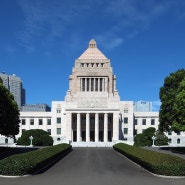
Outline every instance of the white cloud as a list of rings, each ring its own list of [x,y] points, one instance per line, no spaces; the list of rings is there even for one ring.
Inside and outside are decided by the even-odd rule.
[[[112,49],[119,46],[127,39],[135,37],[149,26],[153,20],[157,19],[162,15],[169,11],[173,14],[184,15],[185,4],[183,0],[176,1],[172,0],[162,0],[158,1],[154,0],[101,0],[103,1],[95,0],[88,0],[84,1],[80,0],[70,0],[66,1],[62,0],[33,0],[31,1],[19,0],[19,4],[23,13],[25,21],[24,22],[24,28],[21,32],[21,39],[22,45],[32,52],[39,46],[44,47],[50,47],[59,41],[61,42],[74,37],[73,35],[81,37],[83,39],[80,35],[89,34],[95,35],[100,41],[105,41],[107,49]]]

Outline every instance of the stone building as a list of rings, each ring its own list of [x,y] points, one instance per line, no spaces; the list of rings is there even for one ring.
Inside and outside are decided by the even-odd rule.
[[[146,112],[134,112],[134,101],[121,101],[119,94],[116,88],[116,76],[113,72],[110,61],[97,47],[96,41],[92,39],[89,43],[88,47],[76,61],[72,70],[72,73],[69,77],[69,88],[66,93],[65,100],[63,101],[52,101],[51,112],[21,112],[20,114],[21,120],[19,137],[20,137],[24,130],[35,129],[42,129],[47,131],[54,138],[54,144],[65,142],[70,143],[74,146],[111,146],[115,143],[120,142],[124,142],[131,145],[134,143],[134,137],[135,135],[143,132],[143,130],[149,127],[153,127],[158,128],[159,121],[158,116],[158,112],[154,112],[150,111]],[[170,137],[171,144],[184,144],[185,142],[182,138],[184,136],[177,136],[173,133]],[[2,143],[2,136],[0,141]]]

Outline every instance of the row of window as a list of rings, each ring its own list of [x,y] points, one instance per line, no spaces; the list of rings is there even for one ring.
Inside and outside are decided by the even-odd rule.
[[[81,67],[103,67],[104,65],[104,63],[81,63]]]
[[[155,125],[155,119],[151,119],[150,122],[151,125]],[[146,125],[146,119],[142,119],[142,125]],[[137,125],[138,123],[138,119],[134,119],[134,125]]]
[[[57,117],[56,122],[57,124],[61,124],[61,117]],[[31,119],[29,120],[30,124],[30,125],[34,125],[35,123],[35,119]],[[43,119],[39,118],[38,120],[38,124],[41,125],[43,125]],[[26,119],[22,119],[21,121],[22,125],[26,125]],[[51,125],[51,120],[49,117],[47,120],[47,125]]]
[[[169,145],[170,144],[172,143],[172,139],[170,137],[168,140]],[[180,138],[178,138],[176,142],[178,143],[176,144],[180,144],[181,142]]]
[[[80,83],[81,83],[81,91],[101,91],[99,92],[105,91],[105,78],[82,78]]]
[[[124,117],[124,122],[123,120],[124,124],[128,124],[128,117]],[[155,119],[151,119],[151,120],[150,124],[153,125],[155,125]],[[142,119],[142,125],[146,125],[146,119]],[[134,119],[134,125],[137,125],[138,124],[138,120],[136,119]]]
[[[168,135],[172,135],[172,131],[168,131]],[[177,132],[176,135],[181,135],[181,133],[179,132]]]

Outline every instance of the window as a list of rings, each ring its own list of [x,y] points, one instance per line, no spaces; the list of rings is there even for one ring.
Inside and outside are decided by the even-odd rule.
[[[39,125],[43,125],[43,120],[41,119],[39,119]]]
[[[57,124],[61,124],[61,118],[59,117],[57,117]]]
[[[57,128],[57,134],[61,134],[61,128]]]
[[[128,128],[124,128],[124,134],[128,134]]]
[[[180,144],[180,139],[178,137],[177,142],[177,144]]]
[[[61,141],[61,138],[57,138],[57,141]]]
[[[155,125],[155,119],[151,119],[151,125]]]
[[[101,63],[101,67],[105,66],[104,65],[104,63]]]
[[[91,81],[91,91],[94,91],[94,78],[92,78]]]
[[[48,134],[51,135],[51,129],[47,129]]]
[[[81,67],[84,67],[84,63],[81,63]]]
[[[51,119],[47,119],[47,125],[51,125]]]
[[[137,129],[134,130],[134,135],[137,135]]]
[[[98,91],[98,78],[96,78],[95,81],[95,91]]]
[[[128,117],[124,117],[124,124],[128,124]]]
[[[124,113],[128,113],[128,108],[124,108]]]
[[[138,124],[138,120],[136,119],[134,119],[134,125],[137,125]]]
[[[30,119],[30,125],[34,125],[34,119]]]
[[[168,140],[169,145],[171,142],[172,144],[172,139],[170,137]]]
[[[100,78],[100,91],[102,91],[103,80],[104,79]]]
[[[61,113],[61,109],[57,109],[57,113]]]
[[[89,78],[87,78],[87,91],[89,91]]]
[[[85,78],[82,78],[82,91],[85,91]]]
[[[26,120],[24,119],[22,119],[21,123],[22,121],[22,125],[25,125],[26,124]]]
[[[142,119],[142,125],[146,125],[146,119]]]

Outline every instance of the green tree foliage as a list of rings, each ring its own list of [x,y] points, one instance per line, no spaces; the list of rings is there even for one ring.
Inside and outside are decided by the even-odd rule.
[[[134,145],[137,146],[141,147],[146,146],[152,146],[153,142],[152,137],[155,136],[155,145],[157,146],[168,145],[168,137],[162,132],[158,130],[157,132],[154,127],[150,127],[145,130],[144,130],[142,134],[139,134],[135,136],[134,141]]]
[[[181,94],[182,88],[183,90],[183,85],[180,86],[182,86],[181,88],[179,87],[181,82],[184,80],[185,76],[185,70],[183,69],[176,71],[175,73],[171,73],[168,77],[166,77],[164,81],[164,85],[160,88],[160,95],[161,105],[159,113],[159,122],[160,122],[159,126],[159,130],[163,132],[164,131],[169,131],[170,129],[174,129],[174,131],[181,130],[183,130],[185,127],[180,127],[178,126],[182,124],[182,122],[178,122],[182,120],[183,119],[178,120],[176,115],[182,115],[183,110],[182,107],[184,106],[176,106],[179,105],[181,100],[184,95],[183,96],[183,91]],[[172,126],[173,123],[173,128]]]
[[[152,127],[148,127],[150,128],[145,129],[142,134],[139,134],[135,136],[134,141],[134,145],[137,146],[151,146],[152,144],[152,136],[156,135],[155,134],[156,129]]]
[[[23,132],[21,137],[19,139],[18,137],[17,144],[20,145],[30,145],[30,141],[29,137],[32,136],[33,138],[32,142],[33,146],[52,146],[53,144],[53,140],[51,136],[50,137],[49,133],[43,130],[39,129],[31,129],[33,130],[28,130]]]
[[[3,84],[1,78],[0,80],[0,134],[9,137],[13,137],[15,140],[15,134],[16,136],[19,132],[19,125],[20,121],[19,117],[20,115],[19,111],[18,106],[13,96],[10,92]]]
[[[168,137],[162,132],[158,130],[156,133],[155,138],[156,136],[155,145],[157,146],[168,145]]]
[[[177,88],[177,93],[174,103],[173,107],[174,113],[174,118],[172,124],[172,130],[174,130],[176,132],[185,131],[185,77],[180,84],[178,90]]]

